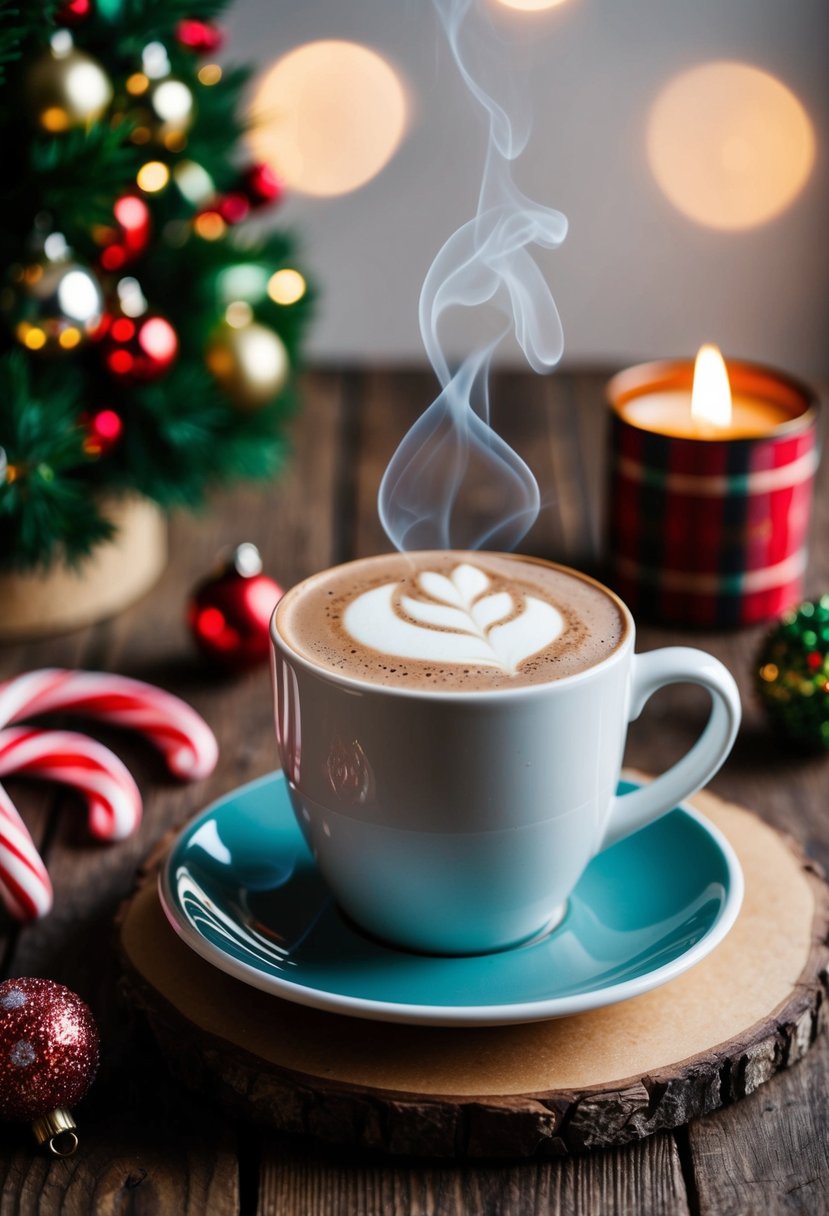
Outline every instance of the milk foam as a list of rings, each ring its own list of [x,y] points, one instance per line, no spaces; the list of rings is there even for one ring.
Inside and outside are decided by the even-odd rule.
[[[419,596],[401,595],[398,583],[390,582],[363,592],[347,605],[343,617],[343,629],[355,642],[394,659],[409,659],[427,662],[494,667],[509,675],[517,672],[520,664],[552,643],[564,629],[564,620],[553,605],[521,590],[490,592],[491,580],[483,570],[470,563],[460,563],[447,575],[428,570],[419,572],[415,581]]]
[[[622,643],[627,631],[624,612],[611,592],[574,571],[545,562],[497,552],[432,550],[370,556],[320,572],[289,590],[280,601],[274,620],[274,632],[294,651],[319,669],[371,684],[404,689],[467,692],[520,688],[566,678],[602,662]]]

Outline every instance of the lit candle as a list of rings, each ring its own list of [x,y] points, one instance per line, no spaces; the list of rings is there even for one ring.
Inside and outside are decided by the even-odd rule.
[[[727,368],[717,347],[703,346],[694,365],[688,360],[641,365],[619,373],[608,385],[611,419],[608,545],[611,581],[636,612],[668,623],[717,627],[754,623],[777,615],[802,597],[814,473],[817,465],[817,404],[810,389],[782,373],[753,364],[732,361]]]
[[[802,412],[802,403],[781,396],[779,386],[774,379],[756,382],[742,391],[732,392],[727,367],[719,349],[707,343],[697,353],[692,384],[682,384],[683,376],[672,386],[658,380],[652,390],[646,390],[626,400],[621,407],[623,415],[629,422],[646,430],[679,438],[715,440],[750,438],[766,435]]]

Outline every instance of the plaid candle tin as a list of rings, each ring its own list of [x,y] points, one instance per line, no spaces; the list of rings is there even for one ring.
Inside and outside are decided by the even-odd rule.
[[[678,438],[632,422],[625,412],[630,403],[645,396],[679,389],[691,393],[693,362],[677,361],[641,365],[619,373],[607,385],[611,413],[608,514],[609,580],[637,615],[670,624],[716,628],[749,625],[774,617],[802,598],[814,477],[818,462],[817,401],[809,388],[784,374],[750,363],[728,362],[731,391],[779,407],[782,420],[757,437]]]

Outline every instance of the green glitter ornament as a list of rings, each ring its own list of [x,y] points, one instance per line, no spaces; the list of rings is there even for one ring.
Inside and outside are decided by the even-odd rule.
[[[829,593],[814,601],[807,601],[786,613],[764,641],[759,653],[755,675],[756,687],[773,728],[788,741],[804,749],[829,749]]]

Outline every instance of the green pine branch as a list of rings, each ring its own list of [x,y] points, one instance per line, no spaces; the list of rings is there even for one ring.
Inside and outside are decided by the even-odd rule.
[[[0,86],[5,82],[7,67],[21,58],[25,44],[32,37],[42,38],[53,26],[59,0],[45,0],[41,3],[34,4],[29,0],[0,0]]]
[[[127,28],[146,28],[168,29],[179,21],[190,18],[205,21],[212,21],[219,17],[229,4],[231,0],[123,0],[120,23]]]
[[[127,139],[132,124],[128,119],[114,128],[103,122],[94,123],[89,129],[76,129],[60,135],[32,139],[30,151],[31,169],[38,177],[37,187],[42,208],[55,217],[56,224],[72,241],[79,230],[87,234],[93,224],[112,224],[112,204],[124,188],[124,183],[132,180],[143,158]]]
[[[200,506],[210,488],[230,479],[257,479],[273,475],[284,457],[285,445],[279,432],[289,407],[289,395],[283,394],[271,405],[258,411],[242,412],[232,406],[203,365],[194,361],[173,368],[163,382],[143,387],[135,396],[132,409],[125,416],[125,433],[119,456],[124,480],[133,488],[165,506]]]
[[[0,486],[0,568],[23,569],[46,565],[58,556],[73,565],[90,553],[94,546],[112,535],[112,525],[104,519],[92,498],[84,470],[90,463],[83,449],[84,432],[78,421],[78,404],[74,389],[50,369],[44,380],[44,396],[38,396],[31,380],[28,361],[23,351],[14,351],[0,359],[0,446],[4,451],[7,467]]]
[[[165,507],[199,505],[213,487],[233,480],[274,477],[287,455],[284,425],[296,402],[290,385],[261,410],[239,410],[208,373],[205,351],[230,299],[220,286],[224,272],[251,267],[255,285],[249,301],[255,320],[279,334],[295,367],[314,297],[313,285],[296,305],[278,306],[265,293],[270,274],[284,266],[302,270],[294,237],[276,230],[253,236],[245,225],[227,230],[218,240],[203,239],[193,228],[193,218],[206,201],[189,200],[178,184],[176,166],[189,159],[208,173],[219,195],[239,188],[239,157],[234,146],[244,129],[243,100],[250,73],[245,67],[225,69],[222,79],[211,87],[198,83],[199,58],[176,43],[175,28],[182,18],[212,21],[226,8],[226,0],[98,0],[95,15],[72,30],[76,46],[100,61],[127,115],[114,123],[112,112],[90,127],[51,135],[35,132],[21,117],[28,65],[43,50],[54,27],[58,0],[0,0],[0,71],[9,68],[5,84],[0,76],[0,133],[7,172],[0,188],[0,353],[0,409],[0,441],[11,471],[0,475],[0,569],[30,569],[60,558],[76,562],[113,532],[100,504],[114,494],[137,490]],[[116,375],[106,368],[112,332],[61,354],[16,348],[15,325],[24,308],[36,324],[40,308],[46,332],[61,315],[55,299],[21,301],[27,282],[7,277],[12,264],[41,257],[35,232],[63,231],[78,261],[98,276],[110,311],[117,311],[117,284],[123,274],[136,278],[151,313],[167,318],[179,338],[176,362],[154,383]],[[143,124],[141,103],[128,100],[124,81],[141,66],[141,50],[155,38],[167,47],[173,77],[187,82],[197,100],[194,119],[181,152],[167,149],[150,134],[146,143],[130,138],[135,123]],[[149,242],[122,269],[104,273],[97,227],[113,228],[115,199],[136,187],[137,170],[149,159],[164,161],[172,178],[160,191],[142,194],[150,213]],[[88,431],[81,412],[91,414],[113,408],[122,420],[123,432],[111,448],[95,456],[83,450]]]
[[[5,79],[7,66],[19,59],[22,53],[22,44],[26,35],[21,9],[18,0],[0,0],[0,85]]]

